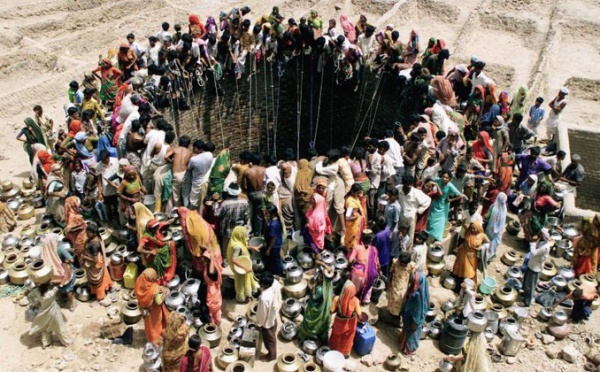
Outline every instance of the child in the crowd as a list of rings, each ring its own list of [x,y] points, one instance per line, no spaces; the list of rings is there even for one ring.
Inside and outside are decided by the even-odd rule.
[[[412,260],[415,264],[415,269],[420,270],[424,273],[427,274],[426,259],[427,255],[428,247],[426,242],[430,235],[425,231],[420,231],[417,233],[415,233],[414,239]]]
[[[73,194],[79,198],[82,203],[85,197],[85,192],[84,188],[88,173],[86,171],[83,167],[81,161],[76,161],[74,164],[74,168],[71,174],[70,190]]]
[[[440,164],[439,163],[435,157],[429,157],[427,160],[426,166],[423,171],[421,175],[421,181],[438,178],[439,171],[441,170]]]

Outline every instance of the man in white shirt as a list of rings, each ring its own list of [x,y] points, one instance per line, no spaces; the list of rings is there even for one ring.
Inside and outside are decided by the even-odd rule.
[[[197,139],[193,144],[193,156],[190,158],[188,166],[188,172],[190,172],[191,184],[191,190],[189,190],[189,208],[192,209],[199,209],[206,195],[207,189],[203,187],[203,183],[212,166],[213,160],[213,156],[212,152],[215,150],[215,146],[210,142],[205,143]],[[183,196],[184,200],[187,200],[188,196],[188,191],[184,187]]]
[[[146,65],[146,59],[145,55],[146,53],[146,49],[137,42],[135,41],[135,37],[133,33],[129,33],[127,36],[127,39],[131,49],[136,53],[137,59],[136,63],[140,69],[145,67]]]
[[[95,170],[97,175],[98,188],[99,192],[98,196],[98,200],[104,203],[108,220],[118,225],[119,218],[117,189],[114,186],[114,184],[108,181],[119,171],[119,166],[118,159],[110,157],[107,150],[102,150],[99,155],[98,162]]]
[[[160,43],[158,42],[158,38],[155,36],[151,36],[148,38],[149,44],[149,45],[147,49],[148,58],[147,59],[147,64],[148,66],[153,65],[158,65],[159,63],[159,53],[162,47]]]
[[[258,300],[256,322],[258,327],[260,327],[264,344],[267,350],[267,354],[263,357],[263,361],[269,362],[277,359],[277,318],[282,305],[281,286],[278,281],[275,281],[273,275],[268,272],[264,272],[259,281],[260,287],[262,292]]]
[[[380,185],[377,191],[377,200],[384,194],[386,189],[388,185],[388,181],[391,177],[392,184],[396,174],[396,169],[393,162],[392,158],[388,155],[389,149],[389,142],[385,141],[380,141],[378,145],[378,152],[381,157],[381,176]]]
[[[529,307],[534,297],[535,291],[543,266],[549,255],[553,242],[550,238],[548,230],[544,227],[538,235],[537,241],[531,242],[529,243],[530,249],[529,259],[527,263],[527,268],[523,279],[524,301],[525,306]]]
[[[358,39],[356,44],[358,48],[361,52],[363,59],[363,63],[370,59],[371,54],[375,52],[377,48],[375,46],[375,34],[374,36],[375,28],[369,25],[366,29],[364,33],[358,36]]]
[[[170,26],[168,22],[163,22],[162,25],[162,31],[158,32],[155,37],[156,37],[161,44],[164,42],[165,36],[167,36],[171,37],[171,33],[168,31]]]
[[[386,154],[391,160],[395,171],[394,185],[400,184],[402,174],[404,173],[403,150],[399,143],[398,143],[394,137],[394,132],[391,130],[385,130],[385,139],[383,140],[389,144],[389,149]]]
[[[410,237],[410,242],[412,242],[414,238],[415,228],[417,217],[417,215],[423,213],[431,205],[431,198],[420,190],[412,186],[414,185],[415,180],[413,176],[406,174],[402,176],[402,184],[395,187],[399,190],[399,195],[398,200],[402,209],[401,223],[405,223],[410,225],[409,235]]]

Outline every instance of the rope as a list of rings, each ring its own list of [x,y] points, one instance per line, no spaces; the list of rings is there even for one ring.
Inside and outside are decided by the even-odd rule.
[[[361,86],[359,104],[359,111],[357,115],[356,116],[354,126],[354,132],[356,132],[356,128],[359,121],[362,110],[363,105],[366,94],[365,94],[368,83],[369,82],[365,80],[367,79],[362,79],[361,82]],[[361,66],[361,70],[365,68],[365,66]]]
[[[264,80],[265,90],[264,89],[265,95],[265,116],[266,118],[265,123],[266,131],[267,151],[270,156],[270,148],[269,131],[269,127],[268,122],[269,124],[268,105],[268,95],[267,74],[266,61],[266,57],[263,53]]]
[[[298,82],[297,85],[297,94],[298,98],[297,105],[297,146],[296,150],[297,160],[299,160],[300,148],[300,143],[301,121],[301,114],[303,86],[303,80],[304,70],[303,66],[304,58],[305,57],[301,56],[301,69],[299,87],[299,92],[298,89]],[[298,70],[298,63],[296,63],[297,67]]]
[[[310,126],[309,139],[313,138],[313,94],[314,82],[313,59],[313,55],[311,55],[310,58],[310,70],[311,74],[310,79],[310,96],[309,117],[309,124]],[[311,148],[315,147],[314,146],[313,142],[309,143],[309,147]]]
[[[273,130],[276,131],[277,120],[275,112],[275,106],[274,89],[273,68],[273,64],[271,64],[271,69],[270,73],[271,81],[271,98],[273,109]],[[276,141],[275,136],[274,139],[274,153],[276,157],[276,151],[275,149],[276,145]],[[277,134],[274,131],[274,136]]]
[[[278,117],[280,101],[280,90],[281,80],[282,74],[281,65],[282,64],[278,63],[278,77],[277,98],[275,110],[275,114],[274,137],[274,155],[276,158],[277,154],[277,137],[278,121]]]
[[[249,125],[248,134],[249,148],[252,149],[252,107],[253,109],[252,100],[252,73],[249,77]]]
[[[321,108],[322,90],[323,86],[324,70],[322,70],[321,73],[321,77],[319,93],[319,98],[317,111],[316,124],[313,141],[313,148],[316,141],[316,140],[318,133],[320,114]]]
[[[382,78],[383,74],[381,74],[378,80],[372,97],[371,102],[367,110],[359,128],[355,139],[352,146],[353,150],[360,136],[360,131],[361,131],[364,124],[371,109],[380,85]]]
[[[222,117],[220,100],[217,83],[217,76],[216,71],[213,71],[213,78],[217,103],[219,121],[220,129],[222,140],[222,145],[224,149],[225,147],[225,143],[223,127],[222,121]]]
[[[385,80],[382,80],[382,81],[379,92],[377,102],[373,115],[372,121],[367,135],[370,137],[371,135],[372,130],[374,126],[377,113],[379,104],[382,96],[383,86],[385,82]]]

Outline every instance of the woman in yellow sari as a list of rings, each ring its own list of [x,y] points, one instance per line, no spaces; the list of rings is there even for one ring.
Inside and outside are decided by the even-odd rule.
[[[455,261],[452,272],[454,276],[458,277],[460,282],[459,285],[465,279],[472,279],[477,287],[478,252],[482,249],[483,244],[491,242],[485,234],[482,225],[476,221],[471,223],[466,233],[464,243],[458,247]]]
[[[242,264],[239,259],[243,256],[250,258],[247,242],[248,237],[246,228],[242,226],[236,226],[233,231],[227,248],[227,260],[234,275],[234,279],[236,295],[236,300],[241,303],[248,302],[249,298],[252,297],[252,292],[258,287],[254,277],[251,264],[248,268]],[[235,268],[236,266],[245,270],[246,274],[238,274]]]
[[[361,185],[357,183],[354,183],[351,188],[346,199],[345,206],[346,211],[345,222],[344,247],[349,250],[350,250],[360,243],[361,239],[361,234],[365,227],[365,217],[366,215],[361,202],[361,197],[363,193]]]
[[[153,213],[145,206],[140,202],[136,202],[133,206],[135,213],[135,222],[136,224],[134,228],[137,234],[137,238],[140,239],[142,238],[146,230],[146,226],[149,221],[154,218]]]

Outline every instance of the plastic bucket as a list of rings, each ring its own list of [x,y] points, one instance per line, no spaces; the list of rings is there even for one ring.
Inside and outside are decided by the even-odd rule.
[[[145,195],[144,198],[143,203],[150,211],[154,211],[155,210],[156,198],[152,195]]]
[[[323,362],[323,368],[324,372],[338,372],[342,371],[345,362],[345,358],[343,354],[335,350],[331,350],[324,355]]]
[[[486,276],[483,281],[479,286],[479,291],[483,294],[489,294],[496,288],[497,284],[496,280],[492,277],[490,276]]]

